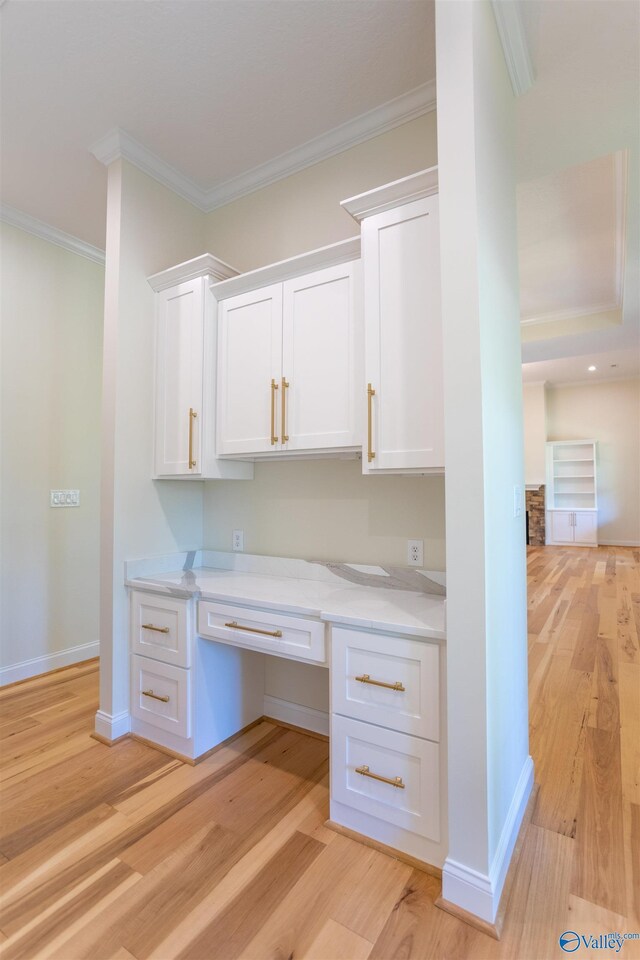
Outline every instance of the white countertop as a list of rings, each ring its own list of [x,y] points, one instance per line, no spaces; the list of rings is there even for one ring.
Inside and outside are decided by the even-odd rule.
[[[423,592],[364,585],[349,582],[336,576],[316,580],[199,566],[189,569],[126,578],[127,586],[148,592],[234,603],[317,618],[328,622],[402,634],[415,637],[445,640],[445,598]]]

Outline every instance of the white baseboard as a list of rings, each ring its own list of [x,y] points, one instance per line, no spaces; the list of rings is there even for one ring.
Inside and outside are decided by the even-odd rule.
[[[264,700],[264,712],[265,716],[324,735],[329,736],[329,713],[317,710],[278,698],[265,695]]]
[[[27,679],[64,667],[99,656],[99,643],[95,642],[72,647],[52,654],[48,654],[5,667],[0,670],[0,687],[8,684]]]
[[[119,714],[113,715],[108,714],[98,709],[95,719],[95,733],[107,740],[113,741],[129,733],[131,729],[131,717],[129,711],[123,711]]]
[[[524,764],[516,786],[489,873],[483,874],[461,863],[447,858],[444,864],[442,882],[442,898],[487,922],[493,924],[496,917],[504,884],[523,817],[533,785],[534,766],[532,758],[528,756]]]
[[[599,540],[599,545],[613,546],[636,547],[640,547],[640,541],[634,540]]]

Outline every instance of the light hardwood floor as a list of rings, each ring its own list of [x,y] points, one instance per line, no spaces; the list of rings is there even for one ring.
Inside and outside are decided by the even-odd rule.
[[[0,729],[2,781],[0,954],[6,958],[56,957],[62,960],[154,958],[289,960],[363,960],[367,958],[505,958],[533,960],[562,957],[557,937],[568,928],[586,934],[640,931],[640,551],[620,548],[578,549],[544,548],[529,551],[529,616],[531,747],[540,789],[514,878],[502,940],[497,942],[434,906],[441,887],[435,878],[327,829],[328,746],[325,742],[264,722],[196,767],[187,766],[130,739],[108,748],[89,737],[97,702],[97,665],[81,665],[0,692]],[[640,958],[640,941],[627,941],[617,957]],[[575,957],[612,957],[614,952],[578,950]]]

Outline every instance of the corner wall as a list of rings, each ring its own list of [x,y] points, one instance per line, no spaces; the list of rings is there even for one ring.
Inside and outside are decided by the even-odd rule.
[[[1,657],[0,684],[15,681],[98,655],[98,614],[100,410],[104,266],[8,225],[1,223],[2,261],[1,438],[2,442],[0,539],[1,549]],[[80,489],[79,508],[50,508],[49,491],[53,488]]]

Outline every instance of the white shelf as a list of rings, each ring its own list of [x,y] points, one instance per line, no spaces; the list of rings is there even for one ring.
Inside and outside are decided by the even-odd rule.
[[[596,445],[592,439],[582,441],[551,441],[547,443],[547,475],[546,508],[550,510],[597,510]]]

